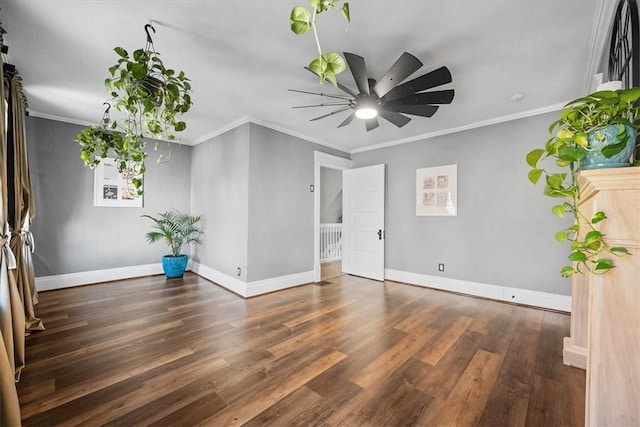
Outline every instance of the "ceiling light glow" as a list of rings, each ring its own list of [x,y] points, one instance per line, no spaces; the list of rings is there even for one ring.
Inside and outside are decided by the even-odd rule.
[[[375,118],[378,114],[377,110],[375,108],[363,107],[365,108],[361,108],[357,109],[355,113],[357,118],[364,119],[370,119]]]

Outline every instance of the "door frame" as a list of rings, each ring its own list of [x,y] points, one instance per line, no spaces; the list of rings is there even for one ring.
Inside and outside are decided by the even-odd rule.
[[[314,151],[314,282],[318,282],[321,280],[320,257],[319,243],[320,241],[320,213],[321,171],[321,167],[340,170],[351,169],[353,165],[352,160],[332,155],[319,151]]]

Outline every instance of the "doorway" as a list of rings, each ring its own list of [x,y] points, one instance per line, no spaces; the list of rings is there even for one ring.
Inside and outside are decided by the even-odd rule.
[[[324,175],[332,175],[334,179],[339,174],[341,182],[342,171],[352,167],[352,161],[350,160],[328,154],[322,152],[314,151],[314,162],[315,166],[314,171],[314,281],[318,282],[322,280],[321,261],[321,226],[322,204],[321,195],[323,194],[322,181],[322,170],[332,170]],[[323,246],[327,249],[335,249],[337,242],[330,240]],[[333,189],[328,189],[327,195],[327,199],[331,198],[330,194],[337,188],[335,185]],[[337,219],[333,208],[334,213],[324,217]],[[326,252],[324,257],[333,255],[332,253]],[[342,185],[340,181],[339,191],[342,191]],[[329,239],[336,239],[335,235]],[[327,210],[331,211],[332,207]]]
[[[342,189],[343,171],[339,169],[321,167],[320,192],[320,226],[319,245],[320,257],[321,281],[337,277],[342,274],[342,220],[343,210],[342,203],[343,193]]]

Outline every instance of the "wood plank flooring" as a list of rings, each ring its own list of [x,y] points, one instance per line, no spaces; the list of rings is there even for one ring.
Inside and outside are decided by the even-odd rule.
[[[37,311],[47,329],[27,336],[27,365],[18,384],[24,426],[122,426],[145,425],[172,426],[263,426],[387,426],[406,425],[429,426],[584,426],[584,371],[562,365],[562,338],[568,334],[570,316],[390,282],[381,283],[351,276],[345,276],[245,300],[189,272],[181,279],[166,280],[163,275],[40,293]]]

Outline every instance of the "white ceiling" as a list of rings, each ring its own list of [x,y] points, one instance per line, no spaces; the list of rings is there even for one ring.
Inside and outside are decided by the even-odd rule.
[[[313,141],[352,152],[407,141],[559,108],[559,104],[587,93],[597,65],[615,0],[514,0],[350,1],[352,22],[348,31],[338,10],[320,16],[318,23],[323,51],[349,51],[365,57],[370,77],[380,78],[404,50],[413,54],[425,64],[413,77],[446,64],[452,73],[453,83],[437,89],[455,88],[454,103],[442,106],[432,118],[413,117],[411,122],[401,129],[381,119],[379,128],[368,132],[357,118],[348,126],[337,130],[337,126],[349,113],[345,112],[312,123],[309,119],[332,111],[327,107],[294,110],[290,107],[321,102],[319,97],[290,92],[286,89],[339,93],[328,84],[320,85],[314,76],[302,68],[316,55],[313,34],[295,36],[288,28],[289,11],[297,4],[306,5],[306,0],[280,1],[163,1],[1,0],[0,20],[7,31],[5,42],[9,47],[9,60],[21,70],[31,115],[84,124],[98,123],[108,97],[102,85],[108,68],[118,60],[112,48],[119,45],[130,51],[143,47],[146,39],[143,26],[151,21],[156,30],[152,40],[167,66],[183,71],[192,79],[194,106],[184,118],[188,126],[181,139],[186,144],[199,143],[232,127],[249,120]],[[349,70],[339,75],[339,82],[356,89]],[[509,100],[517,92],[525,96],[519,103]]]

